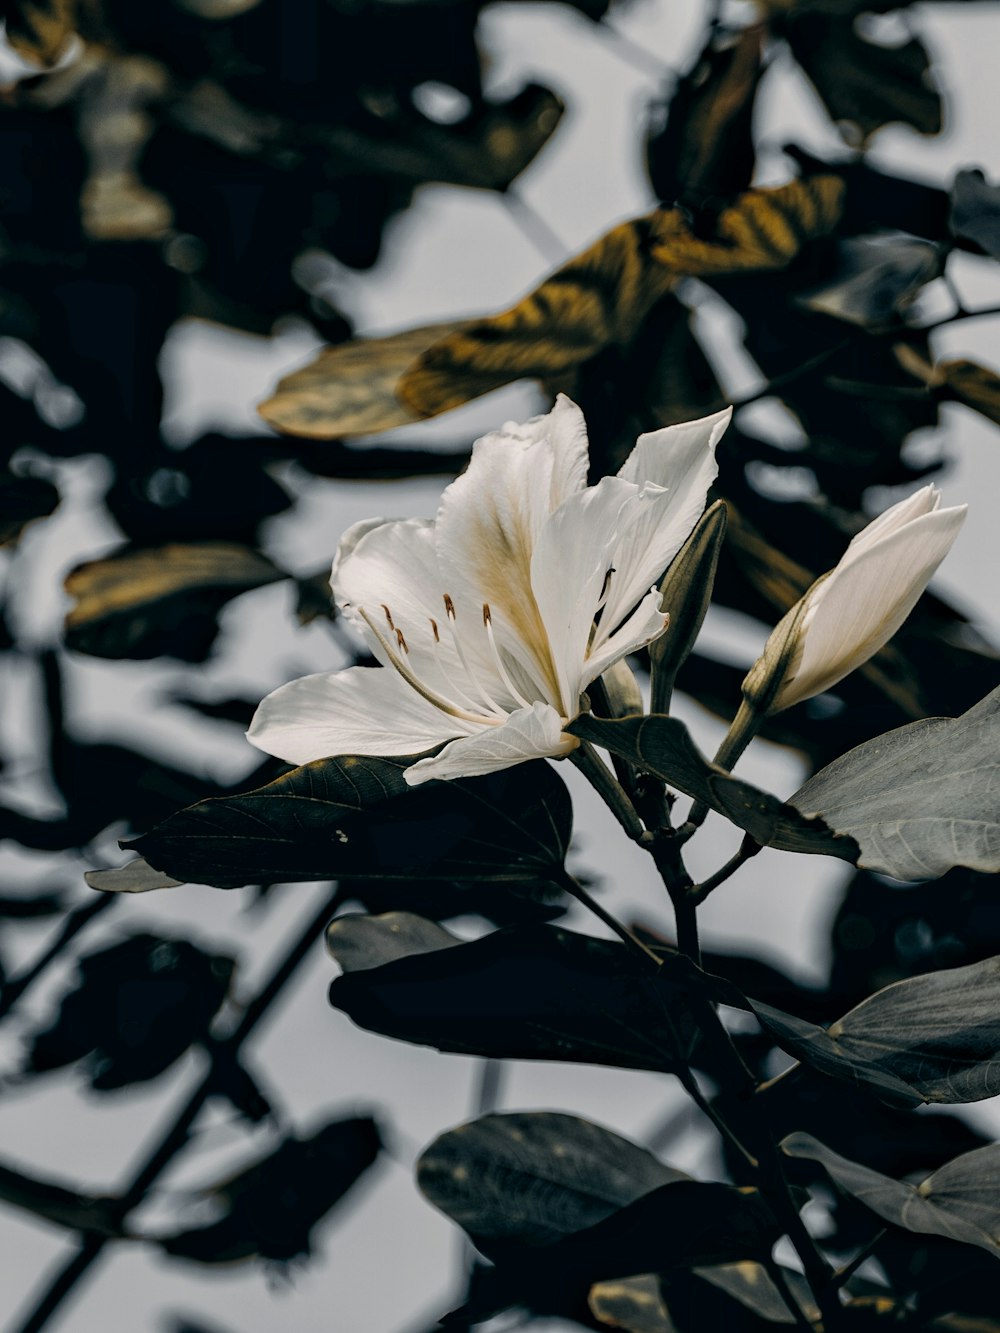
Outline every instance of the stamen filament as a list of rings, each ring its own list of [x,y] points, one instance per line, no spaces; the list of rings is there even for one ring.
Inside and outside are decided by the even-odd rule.
[[[505,685],[514,699],[524,708],[530,708],[531,704],[524,697],[514,684],[502,660],[492,626],[492,617],[488,603],[483,603],[483,616],[484,624],[497,669]]]
[[[481,700],[492,713],[506,719],[507,713],[487,692],[482,685],[477,676],[472,670],[466,657],[456,630],[456,612],[452,598],[447,593],[443,595],[449,628],[454,646],[466,676],[473,685]]]
[[[475,714],[458,707],[422,682],[401,658],[382,634],[364,608],[358,607],[358,611],[382,647],[393,666],[412,688],[423,698],[444,713],[480,725],[499,725],[496,719]]]

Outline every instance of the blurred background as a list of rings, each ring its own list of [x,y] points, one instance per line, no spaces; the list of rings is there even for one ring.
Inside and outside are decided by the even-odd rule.
[[[82,872],[126,860],[117,842],[201,797],[257,785],[279,773],[241,735],[258,699],[285,679],[350,663],[361,648],[331,611],[324,582],[341,531],[359,517],[429,515],[479,433],[544,409],[557,387],[574,393],[592,421],[594,471],[611,470],[639,431],[738,402],[719,483],[737,516],[699,651],[686,667],[676,711],[711,753],[770,625],[872,515],[929,476],[971,513],[959,542],[905,633],[863,676],[781,718],[740,764],[746,778],[786,796],[812,768],[875,733],[928,713],[962,711],[996,684],[998,439],[997,318],[965,316],[1000,304],[996,65],[997,14],[992,4],[722,3],[699,0],[481,4],[476,0],[192,0],[8,3],[0,77],[0,396],[2,407],[0,697],[0,1307],[9,1329],[263,1333],[274,1328],[421,1333],[463,1298],[470,1258],[456,1230],[422,1200],[411,1179],[414,1157],[437,1133],[490,1106],[581,1113],[659,1149],[672,1164],[711,1178],[724,1170],[718,1146],[667,1079],[639,1072],[515,1062],[500,1068],[366,1034],[325,1002],[335,967],[321,947],[329,885],[267,885],[225,893],[192,885],[136,899],[94,898]],[[758,272],[740,253],[719,275],[681,272],[669,293],[577,363],[520,379],[441,415],[383,431],[338,428],[335,397],[313,439],[270,430],[255,408],[325,345],[504,310],[618,223],[673,206],[706,238],[747,186],[771,187],[823,173],[842,180],[845,201],[832,226]],[[901,886],[815,859],[763,853],[704,907],[705,939],[737,976],[757,958],[783,1007],[831,1016],[888,980],[1000,953],[1000,916],[988,877],[953,871],[947,885]],[[620,916],[670,937],[673,922],[658,879],[564,764],[577,811],[572,862]],[[421,911],[465,935],[542,911],[596,931],[576,910],[442,888],[348,895],[348,909]],[[54,1186],[85,1196],[129,1195],[134,1238],[85,1257],[97,1231]],[[248,1012],[260,1020],[169,1152],[176,1117]],[[939,1119],[943,1159],[997,1120],[990,1103]],[[711,822],[690,850],[694,873],[710,872],[734,850],[734,835]],[[933,1127],[910,1132],[914,1162],[934,1166]],[[391,356],[376,342],[359,382],[376,381]],[[259,1162],[249,1195],[214,1187]],[[540,1331],[579,1326],[543,1317]]]

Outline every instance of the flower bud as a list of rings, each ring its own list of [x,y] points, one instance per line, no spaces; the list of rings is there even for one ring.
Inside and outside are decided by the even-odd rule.
[[[886,511],[854,537],[837,566],[819,578],[774,629],[759,660],[751,668],[743,684],[744,697],[757,713],[776,713],[833,687],[850,672],[868,661],[900,628],[953,543],[964,520],[967,506],[940,509],[940,491],[929,485]]]

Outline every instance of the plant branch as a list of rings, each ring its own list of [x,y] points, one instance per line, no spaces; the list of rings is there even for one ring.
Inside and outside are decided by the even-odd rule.
[[[578,747],[571,751],[569,758],[584,775],[609,807],[631,840],[644,844],[648,836],[632,802],[624,789],[590,743],[582,740]]]
[[[688,897],[697,905],[704,901],[714,889],[726,881],[747,861],[762,851],[761,845],[747,835],[743,840],[737,852],[717,870],[700,883],[695,885],[689,890]]]
[[[659,968],[663,963],[658,954],[650,948],[597,901],[574,876],[564,869],[554,882],[566,892],[575,898],[602,921],[634,952],[643,957],[644,961],[653,963]]]
[[[67,946],[92,920],[118,900],[114,894],[105,894],[68,914],[58,935],[44,952],[22,972],[5,983],[0,988],[0,1020],[4,1017],[28,989],[62,953]]]
[[[214,1047],[218,1055],[232,1059],[251,1034],[305,958],[342,901],[339,889],[324,900],[322,907],[312,915],[264,986],[247,1007],[235,1029]],[[122,1219],[139,1204],[150,1187],[189,1140],[191,1128],[208,1099],[216,1090],[215,1061],[192,1093],[175,1120],[149,1154],[119,1199]],[[108,1238],[90,1236],[83,1239],[78,1250],[53,1279],[35,1306],[17,1328],[15,1333],[39,1333],[103,1253]]]
[[[872,1238],[854,1257],[851,1261],[833,1273],[830,1279],[830,1285],[836,1289],[841,1288],[854,1274],[861,1265],[871,1256],[878,1245],[887,1234],[887,1229],[882,1227]]]

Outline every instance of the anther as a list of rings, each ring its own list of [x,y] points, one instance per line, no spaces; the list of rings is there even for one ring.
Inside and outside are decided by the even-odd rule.
[[[435,643],[440,643],[440,636],[437,623],[434,618],[430,618],[430,623],[431,625]]]
[[[395,627],[395,633],[398,645],[403,651],[408,653],[408,646],[401,630]]]
[[[383,603],[381,605],[386,617],[390,630],[395,631],[396,627],[395,627],[389,607]]]
[[[453,601],[450,595],[446,593],[443,596],[443,600],[445,607],[447,616],[452,620],[456,620],[456,614]]]
[[[483,620],[484,626],[489,626],[491,623],[491,614],[489,604],[484,602],[482,608]]]

